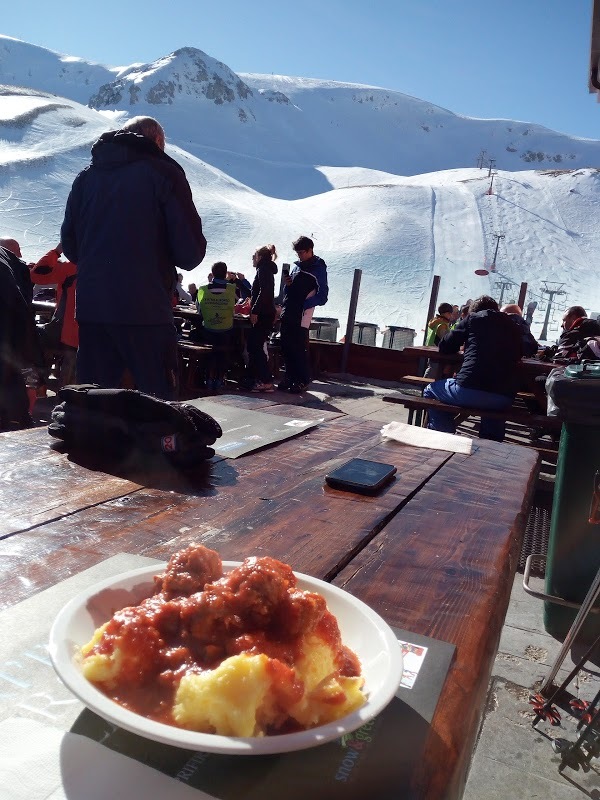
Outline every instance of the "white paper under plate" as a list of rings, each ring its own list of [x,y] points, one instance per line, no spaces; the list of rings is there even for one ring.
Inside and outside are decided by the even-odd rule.
[[[366,703],[355,712],[335,722],[300,732],[262,737],[239,738],[196,732],[153,721],[126,709],[107,697],[85,678],[74,658],[77,649],[90,640],[95,629],[108,620],[116,610],[138,603],[152,593],[154,576],[167,566],[159,564],[138,569],[113,577],[91,587],[74,598],[62,609],[55,621],[50,634],[49,650],[54,667],[64,683],[84,704],[105,719],[120,727],[156,741],[192,750],[243,755],[260,755],[305,749],[331,741],[358,728],[379,713],[395,695],[402,675],[402,655],[399,643],[387,623],[367,605],[350,594],[330,584],[297,572],[298,588],[319,593],[325,598],[328,608],[337,618],[343,641],[360,659],[365,683]],[[222,562],[225,573],[238,566],[240,562]]]

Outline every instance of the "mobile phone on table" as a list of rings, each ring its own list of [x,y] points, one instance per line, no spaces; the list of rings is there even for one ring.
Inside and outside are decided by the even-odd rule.
[[[334,488],[347,490],[360,493],[369,494],[375,493],[392,480],[397,470],[393,465],[357,458],[349,461],[326,475],[325,480],[328,485]]]

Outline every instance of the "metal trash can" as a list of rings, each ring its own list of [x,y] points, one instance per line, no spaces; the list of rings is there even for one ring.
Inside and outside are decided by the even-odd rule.
[[[339,327],[339,320],[336,318],[329,318],[313,317],[309,334],[310,338],[324,341],[337,342],[337,334]]]
[[[416,334],[415,330],[407,327],[393,326],[389,326],[384,330],[383,347],[389,349],[400,350],[413,345]]]
[[[352,341],[353,343],[372,346],[376,346],[376,337],[378,330],[378,326],[373,323],[355,322],[353,330]]]
[[[570,366],[551,374],[547,381],[548,394],[558,409],[563,424],[560,441],[546,566],[545,593],[579,604],[583,601],[600,567],[600,363],[587,362],[581,365]],[[577,610],[545,601],[544,614],[544,626],[547,632],[558,638],[564,638],[573,621]],[[584,640],[590,640],[600,634],[600,613],[590,613],[580,635]]]

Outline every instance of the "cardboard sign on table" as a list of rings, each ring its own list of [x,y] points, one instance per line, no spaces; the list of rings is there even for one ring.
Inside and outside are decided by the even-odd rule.
[[[321,420],[311,420],[275,415],[199,398],[185,402],[212,416],[221,426],[223,434],[212,447],[218,455],[233,459],[274,443],[296,436],[311,428],[316,427]]]

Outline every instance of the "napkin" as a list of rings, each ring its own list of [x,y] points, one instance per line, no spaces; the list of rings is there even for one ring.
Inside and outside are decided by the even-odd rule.
[[[410,425],[400,422],[392,421],[382,427],[381,433],[384,438],[391,439],[412,446],[446,451],[469,455],[477,449],[472,439],[465,437]]]
[[[147,800],[216,800],[211,796],[78,734],[64,732],[31,719],[10,718],[0,722],[0,793],[3,800],[118,800],[131,800],[138,797]]]

